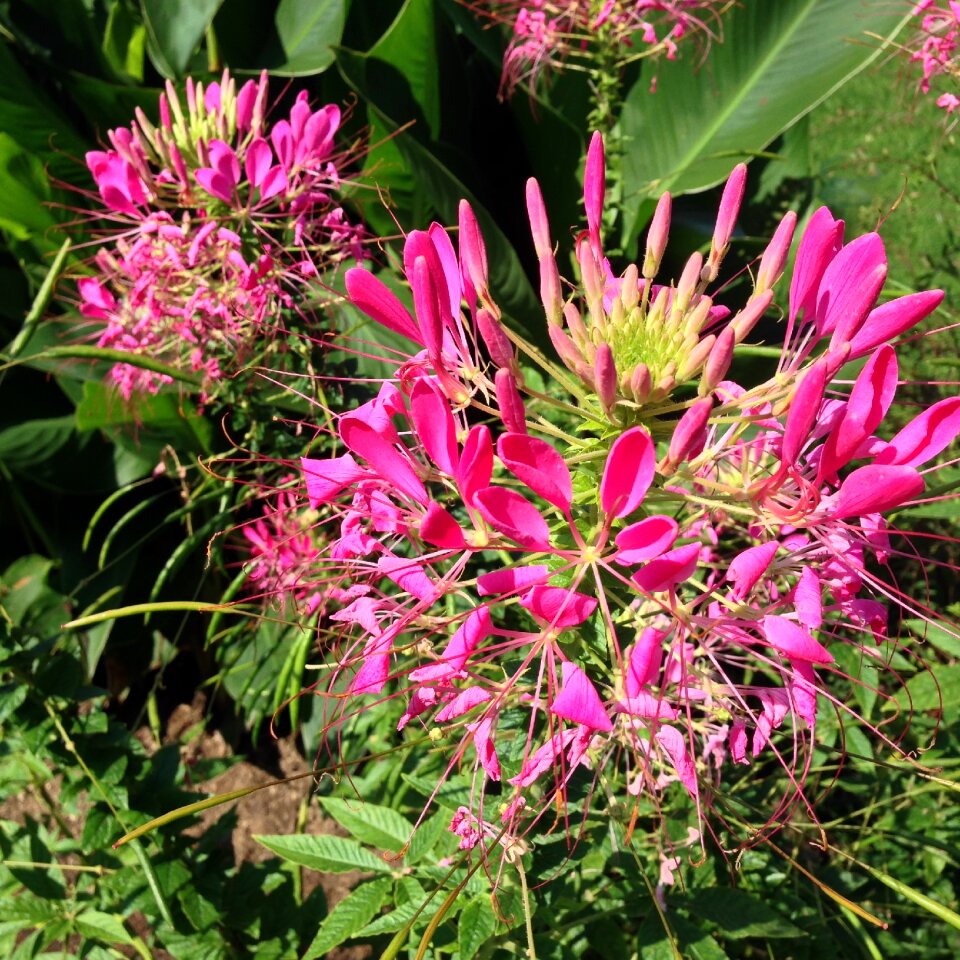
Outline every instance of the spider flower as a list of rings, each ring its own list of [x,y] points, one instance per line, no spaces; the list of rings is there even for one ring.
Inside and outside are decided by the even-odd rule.
[[[782,357],[773,377],[748,385],[734,381],[737,350],[782,273],[794,222],[782,224],[761,259],[747,305],[730,318],[713,315],[719,334],[702,332],[714,306],[701,289],[717,275],[742,195],[743,171],[735,171],[723,195],[711,252],[665,293],[651,290],[665,239],[668,200],[654,220],[644,265],[614,278],[602,255],[603,145],[595,140],[587,167],[587,229],[578,241],[586,319],[565,303],[538,189],[529,208],[549,329],[591,330],[563,361],[597,392],[599,408],[583,403],[577,382],[554,375],[555,395],[532,389],[524,375],[524,357],[557,370],[503,326],[488,280],[482,238],[467,204],[461,206],[458,250],[439,225],[408,235],[403,258],[413,311],[373,274],[357,268],[346,275],[349,297],[366,316],[409,338],[417,352],[393,368],[377,397],[336,418],[340,455],[301,461],[308,503],[338,516],[341,528],[321,566],[349,598],[329,617],[341,642],[327,689],[330,726],[400,699],[398,727],[418,726],[449,751],[437,784],[460,768],[470,771],[473,800],[451,825],[466,849],[490,840],[499,817],[509,846],[537,827],[550,809],[568,810],[578,796],[609,797],[613,806],[655,813],[672,790],[705,817],[716,789],[742,765],[775,763],[783,772],[765,826],[772,829],[798,807],[816,816],[804,788],[826,710],[856,720],[845,690],[871,681],[845,675],[842,664],[865,662],[882,671],[898,641],[887,634],[891,606],[931,620],[938,616],[897,586],[888,564],[921,548],[899,521],[925,491],[931,466],[960,433],[960,398],[946,398],[889,424],[899,384],[895,342],[940,304],[939,290],[875,304],[887,272],[883,245],[874,234],[844,243],[843,224],[821,209],[803,232],[789,292]],[[631,381],[642,363],[652,386],[642,402]],[[650,344],[670,343],[675,369],[662,367]],[[894,735],[870,727],[889,748],[898,749]],[[698,335],[684,345],[677,330]]]
[[[582,64],[596,58],[612,56],[622,62],[645,56],[664,56],[668,59],[676,59],[679,41],[694,35],[713,37],[723,4],[712,0],[605,0],[599,3],[594,0],[491,0],[471,5],[477,14],[507,25],[510,36],[503,60],[501,93],[508,97],[523,83],[533,92],[542,79],[570,64]]]
[[[939,4],[932,0],[923,0],[914,6],[912,14],[920,22],[917,30],[907,42],[904,49],[909,53],[910,62],[921,64],[920,91],[927,95],[938,78],[947,77],[955,83],[960,76],[960,64],[957,59],[957,52],[960,45],[960,3],[950,0],[945,4]],[[953,113],[960,103],[955,93],[948,91],[937,97],[937,105],[949,114]]]
[[[204,213],[229,225],[241,235],[250,224],[267,233],[276,243],[307,247],[313,261],[325,263],[362,255],[363,229],[349,221],[340,203],[344,192],[343,166],[351,160],[351,151],[341,152],[334,141],[342,120],[339,108],[333,103],[314,109],[305,91],[299,92],[287,118],[267,118],[269,86],[266,72],[238,88],[227,70],[219,81],[204,85],[187,77],[184,104],[170,81],[159,99],[159,121],[155,124],[138,108],[134,124],[108,131],[109,149],[88,152],[85,159],[105,206],[115,217],[139,222],[157,211]]]
[[[176,224],[167,214],[156,214],[141,223],[133,238],[120,238],[114,246],[101,248],[95,258],[96,275],[78,281],[82,314],[103,324],[96,345],[149,358],[198,375],[205,395],[228,372],[253,349],[256,339],[264,337],[288,296],[283,292],[274,260],[267,250],[250,262],[244,257],[241,240],[233,231],[210,219],[197,230],[188,220]],[[121,361],[113,366],[109,375],[127,401],[136,393],[156,394],[164,384],[173,382],[171,376]]]

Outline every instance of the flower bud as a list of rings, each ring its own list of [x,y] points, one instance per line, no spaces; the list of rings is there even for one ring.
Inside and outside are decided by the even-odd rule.
[[[790,247],[797,220],[795,211],[788,211],[781,220],[773,237],[764,252],[758,270],[755,288],[755,295],[773,287],[782,274]]]
[[[485,309],[480,309],[477,313],[477,328],[493,363],[499,367],[513,368],[515,364],[515,351],[500,322],[491,312]]]
[[[769,306],[773,298],[773,291],[768,289],[760,294],[752,297],[741,311],[735,316],[730,325],[734,330],[737,344],[742,342],[749,334]]]
[[[474,213],[469,203],[463,198],[459,205],[459,257],[462,276],[479,294],[485,293],[488,286],[488,269],[485,245]]]
[[[713,397],[703,397],[694,402],[677,422],[670,443],[667,456],[660,469],[664,473],[672,473],[678,464],[699,453],[705,441],[707,424],[713,405]]]
[[[616,401],[617,385],[617,373],[611,348],[608,343],[602,343],[597,347],[594,364],[596,391],[604,410],[609,414],[612,410]]]
[[[504,425],[510,433],[526,434],[525,409],[515,378],[508,368],[500,368],[495,375],[495,389],[497,402]]]
[[[741,163],[734,167],[725,185],[720,204],[712,241],[711,260],[714,250],[722,256],[729,243],[741,205],[744,193],[747,169],[745,164]]]
[[[601,249],[600,232],[605,192],[605,161],[603,140],[600,132],[595,132],[592,137],[586,159],[584,179],[584,199],[590,244],[599,256]]]
[[[703,372],[698,390],[701,397],[713,392],[726,375],[732,362],[736,340],[735,331],[731,325],[727,325],[717,338],[704,365]]]
[[[657,206],[648,231],[645,256],[643,264],[643,276],[648,280],[652,280],[658,272],[667,243],[671,220],[672,204],[671,195],[667,192],[661,196]]]
[[[698,342],[688,353],[678,371],[678,380],[685,381],[694,375],[702,366],[711,352],[717,338],[711,334]]]

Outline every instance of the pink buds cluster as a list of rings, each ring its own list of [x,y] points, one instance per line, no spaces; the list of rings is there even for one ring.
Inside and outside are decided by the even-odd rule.
[[[697,379],[701,396],[709,395],[727,374],[736,345],[745,339],[773,301],[773,287],[783,272],[797,217],[788,211],[763,255],[752,292],[745,305],[731,318],[729,309],[716,304],[705,290],[716,278],[729,245],[744,192],[746,167],[736,166],[725,186],[708,257],[692,253],[676,285],[655,284],[667,243],[671,210],[670,194],[661,196],[649,230],[643,264],[631,264],[617,277],[603,251],[601,229],[605,179],[603,140],[595,133],[587,157],[584,186],[587,227],[576,240],[576,256],[579,272],[576,295],[565,302],[539,184],[531,178],[527,186],[527,207],[540,267],[541,297],[549,324],[550,337],[561,359],[599,399],[604,410],[615,423],[634,422],[641,406],[665,402],[679,385]]]

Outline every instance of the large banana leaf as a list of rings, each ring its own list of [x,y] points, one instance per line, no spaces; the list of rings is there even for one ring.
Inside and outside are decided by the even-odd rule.
[[[689,59],[646,65],[639,80],[627,94],[621,119],[626,145],[624,165],[624,240],[628,243],[645,223],[651,208],[651,197],[664,190],[680,193],[701,191],[722,181],[737,162],[751,157],[880,55],[885,39],[895,35],[905,20],[905,5],[882,0],[745,0],[724,17],[722,42],[713,44],[701,68],[693,71]],[[656,77],[656,93],[649,92],[654,73]]]

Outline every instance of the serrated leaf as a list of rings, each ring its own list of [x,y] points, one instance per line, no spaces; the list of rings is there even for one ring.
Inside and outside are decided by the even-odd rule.
[[[148,47],[152,60],[160,73],[171,79],[183,75],[194,51],[199,44],[223,0],[141,0],[141,7],[148,38]]]
[[[412,901],[408,901],[395,909],[372,921],[358,931],[357,936],[370,937],[381,935],[387,933],[394,933],[406,927],[418,912],[421,904]]]
[[[960,633],[960,626],[954,626],[952,632],[942,626],[919,619],[904,620],[904,625],[916,636],[950,656],[960,658],[960,639],[953,634]]]
[[[381,908],[392,888],[390,879],[382,878],[360,885],[338,904],[323,921],[302,960],[316,960],[351,937],[357,936],[360,929],[366,926]]]
[[[780,938],[804,937],[806,933],[769,906],[748,893],[738,889],[713,887],[693,891],[684,900],[685,907],[700,920],[708,920],[715,924],[723,936],[730,939],[741,939],[749,937]]]
[[[497,922],[488,896],[480,896],[472,899],[464,906],[458,921],[458,942],[460,954],[459,960],[472,960],[479,948],[495,933]]]
[[[779,0],[775,3],[738,3],[723,20],[723,42],[713,44],[703,66],[696,71],[684,60],[649,63],[626,97],[620,121],[626,144],[624,159],[624,238],[634,238],[645,218],[641,213],[642,201],[666,189],[678,194],[702,190],[723,181],[737,161],[749,158],[825,99],[881,53],[882,41],[864,36],[866,31],[883,36],[893,35],[905,18],[903,9],[884,0]],[[657,81],[655,94],[649,92],[654,69]]]
[[[131,943],[132,939],[117,916],[95,910],[85,910],[75,917],[74,922],[79,933],[86,937],[110,943]]]
[[[377,848],[398,852],[404,848],[414,831],[413,824],[396,811],[389,808],[359,801],[348,801],[337,798],[321,798],[320,802],[328,814],[349,831],[351,835],[361,842]]]
[[[331,47],[339,43],[342,36],[345,20],[345,0],[281,0],[276,10],[275,23],[284,54],[284,62],[270,68],[271,73],[284,76],[302,76],[320,73],[334,62],[334,54]]]
[[[353,840],[330,835],[308,836],[300,835],[288,836],[279,835],[275,836],[254,836],[257,841],[279,856],[289,861],[321,872],[340,873],[355,870],[389,873],[393,870],[391,865]]]

